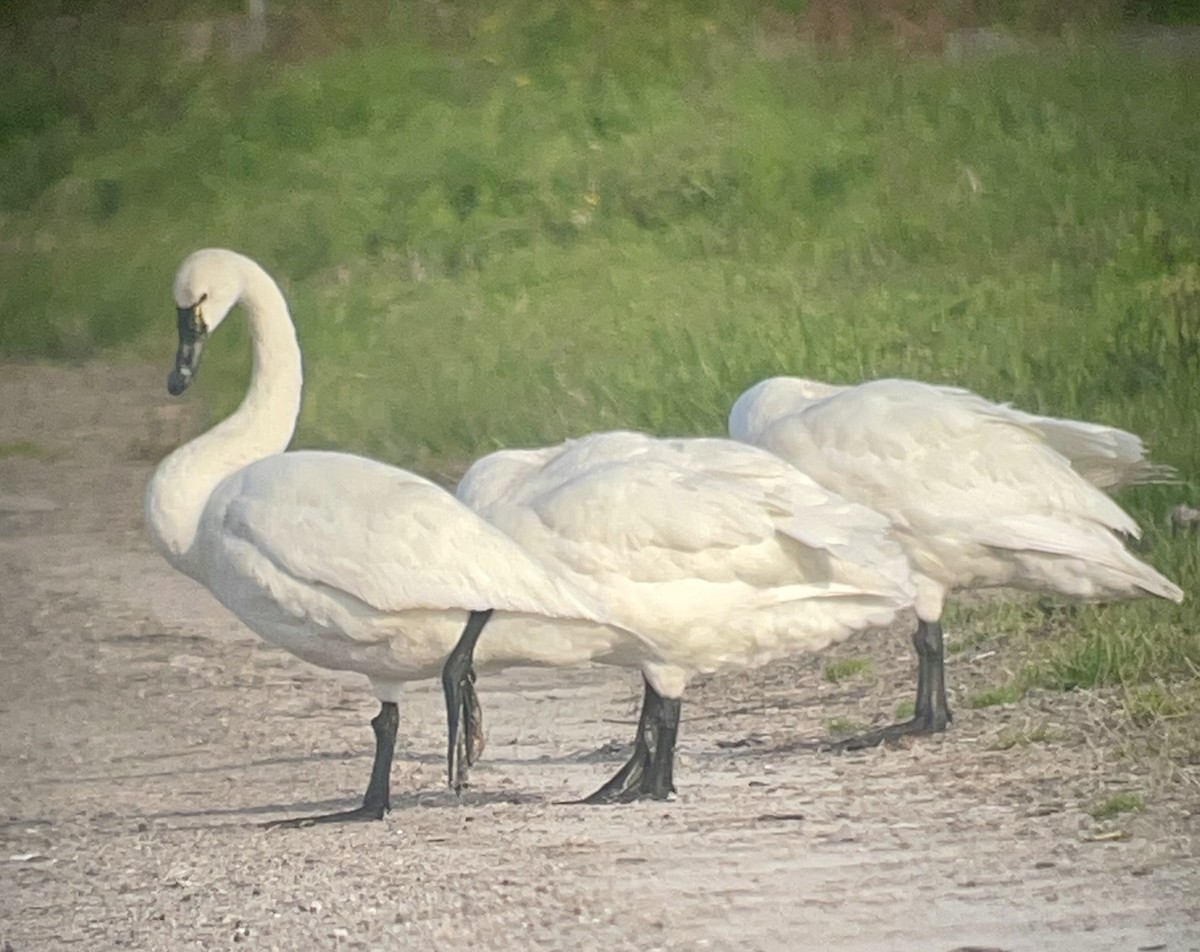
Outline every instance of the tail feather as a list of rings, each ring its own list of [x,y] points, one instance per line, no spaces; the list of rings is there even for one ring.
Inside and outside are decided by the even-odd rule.
[[[1093,592],[1073,591],[1069,594],[1134,594],[1137,590],[1178,603],[1184,599],[1183,590],[1157,571],[1128,552],[1112,534],[1098,527],[1079,526],[1036,515],[1000,519],[977,530],[976,539],[983,544],[1013,551],[1029,551],[1084,562],[1094,570],[1079,582],[1093,588]],[[1109,577],[1102,579],[1096,575],[1095,569],[1107,570]]]
[[[1134,485],[1177,483],[1179,479],[1177,471],[1172,466],[1152,462],[1146,458],[1146,450],[1142,440],[1133,433],[1106,425],[1060,418],[1036,416],[1009,408],[1010,413],[1040,432],[1052,448],[1069,459],[1074,469],[1084,478],[1100,489],[1111,490]]]

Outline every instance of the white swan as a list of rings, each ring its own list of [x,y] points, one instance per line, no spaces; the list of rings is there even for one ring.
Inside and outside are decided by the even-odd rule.
[[[731,434],[771,450],[830,489],[878,510],[890,519],[916,574],[918,627],[912,639],[918,655],[917,700],[913,719],[850,741],[842,746],[862,746],[907,734],[943,731],[951,717],[945,698],[941,617],[947,595],[956,590],[1010,585],[1095,600],[1150,595],[1181,601],[1182,589],[1128,553],[1115,534],[1140,535],[1137,524],[1098,487],[1171,479],[1172,470],[1146,462],[1141,442],[1130,433],[1096,425],[1029,415],[992,403],[968,391],[903,380],[878,380],[846,388],[789,378],[773,378],[753,387],[736,400],[728,422]]]
[[[658,657],[640,664],[645,680],[645,699],[632,759],[586,802],[597,803],[667,797],[672,791],[672,765],[681,694],[695,673],[764,665],[786,656],[822,648],[864,627],[886,624],[913,599],[912,579],[900,547],[886,537],[888,521],[865,507],[842,500],[769,452],[725,439],[659,439],[630,431],[593,435],[544,449],[499,451],[474,463],[457,488],[458,497],[580,588],[602,598],[614,618],[643,635]],[[466,634],[452,657],[463,671],[475,636]]]
[[[283,452],[292,436],[300,405],[302,378],[300,353],[286,303],[276,283],[253,260],[227,250],[205,249],[185,259],[174,282],[180,344],[167,387],[174,396],[184,392],[196,373],[203,343],[238,302],[245,306],[253,344],[253,374],[245,400],[229,418],[169,455],[158,467],[146,491],[146,520],[157,547],[172,565],[199,581],[259,636],[316,665],[365,674],[382,706],[373,722],[377,752],[362,807],[311,821],[376,819],[388,809],[389,781],[402,683],[436,676],[461,631],[493,627],[479,659],[481,664],[504,665],[510,652],[524,664],[577,664],[597,657],[634,665],[650,655],[633,634],[609,625],[596,601],[547,571],[516,544],[439,487],[416,475],[362,457],[332,452]]]
[[[1171,466],[1149,462],[1142,439],[1128,431],[1097,423],[1029,414],[1005,404],[992,403],[962,388],[924,384],[932,390],[942,394],[968,397],[986,404],[989,413],[1037,430],[1052,448],[1067,458],[1078,473],[1098,488],[1111,490],[1129,486],[1176,481],[1178,475]],[[802,410],[823,399],[852,390],[851,386],[836,385],[792,376],[778,376],[761,380],[739,396],[730,411],[728,426],[730,435],[735,439],[755,443],[767,427],[781,417]]]

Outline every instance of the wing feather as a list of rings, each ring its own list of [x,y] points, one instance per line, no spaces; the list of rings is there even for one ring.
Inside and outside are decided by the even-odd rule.
[[[383,612],[425,609],[499,610],[598,620],[603,613],[590,599],[550,573],[527,552],[436,485],[414,474],[359,457],[333,453],[293,452],[266,459],[237,473],[215,495],[225,538],[245,544],[262,561],[261,572],[279,571],[308,584],[334,590]]]

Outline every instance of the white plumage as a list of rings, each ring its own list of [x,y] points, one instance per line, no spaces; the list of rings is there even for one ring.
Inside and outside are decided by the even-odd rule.
[[[245,306],[255,351],[249,392],[237,412],[211,430],[173,452],[158,467],[146,491],[146,519],[157,546],[174,566],[198,580],[261,637],[316,665],[365,674],[383,705],[377,726],[376,766],[363,808],[329,818],[356,819],[381,816],[387,805],[387,774],[395,738],[396,705],[403,682],[435,676],[468,620],[491,625],[479,663],[582,663],[599,656],[635,665],[649,656],[647,647],[628,631],[609,625],[605,611],[593,598],[544,568],[519,546],[441,488],[409,472],[349,454],[310,451],[285,453],[299,410],[302,379],[299,348],[283,296],[271,278],[252,260],[230,251],[209,248],[188,257],[174,282],[181,342],[168,389],[180,394],[195,375],[203,342],[238,302]]]
[[[603,600],[614,618],[641,633],[659,657],[640,665],[647,681],[647,706],[670,700],[677,720],[678,701],[689,679],[697,673],[760,665],[801,652],[821,649],[861,628],[888,623],[913,597],[911,577],[901,548],[887,537],[888,523],[878,513],[839,498],[769,452],[724,439],[659,439],[632,432],[596,434],[545,449],[500,451],[475,462],[458,486],[457,496],[578,587]],[[635,762],[594,797],[602,801],[669,794],[670,752],[654,751],[655,736],[644,710]],[[673,744],[673,729],[658,730],[658,742]]]
[[[1173,481],[1178,477],[1171,466],[1149,462],[1142,439],[1127,431],[1102,424],[1030,414],[1005,404],[991,403],[965,389],[938,385],[921,384],[933,391],[950,396],[969,398],[986,407],[989,413],[1037,430],[1052,448],[1067,458],[1078,473],[1098,488],[1108,490],[1135,485]],[[798,412],[823,399],[848,391],[852,387],[787,376],[778,376],[762,380],[737,397],[729,416],[729,434],[736,439],[755,444],[767,427],[782,416]]]
[[[1011,586],[1093,599],[1154,595],[1179,602],[1184,594],[1177,586],[1130,554],[1115,534],[1139,535],[1138,525],[1097,486],[1109,487],[1171,478],[1171,470],[1147,462],[1140,439],[1123,431],[1088,423],[1033,416],[988,401],[968,391],[903,380],[880,380],[843,388],[794,378],[772,378],[751,388],[734,403],[729,422],[730,434],[773,451],[833,491],[878,510],[889,519],[913,566],[918,588],[916,607],[921,626],[915,639],[921,661],[916,719],[909,730],[941,730],[949,716],[944,700],[940,619],[947,594],[958,589]]]

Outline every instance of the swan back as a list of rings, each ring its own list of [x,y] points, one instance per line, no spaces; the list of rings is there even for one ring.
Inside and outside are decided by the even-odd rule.
[[[1143,441],[1133,433],[1103,424],[1026,413],[1006,403],[994,403],[962,388],[897,379],[885,380],[866,382],[858,386],[885,387],[892,382],[911,396],[910,384],[948,397],[971,401],[984,412],[998,416],[1036,431],[1055,451],[1067,458],[1078,473],[1098,488],[1112,490],[1126,486],[1174,481],[1179,477],[1171,466],[1149,462]],[[763,380],[742,393],[733,404],[728,421],[729,433],[733,438],[753,443],[758,442],[766,428],[781,417],[804,410],[818,401],[853,388],[823,383],[796,377],[780,376]]]
[[[460,501],[477,513],[485,516],[495,506],[514,496],[524,484],[558,453],[556,447],[533,449],[508,449],[491,453],[475,461],[458,482],[455,494]]]
[[[912,381],[883,380],[860,385],[774,422],[761,435],[760,444],[790,461],[824,485],[880,511],[892,521],[917,570],[946,588],[1017,584],[1097,597],[1134,593],[1129,579],[1139,577],[1136,588],[1175,598],[1177,587],[1128,554],[1111,533],[1138,534],[1137,524],[1115,502],[1076,472],[1069,460],[1050,447],[1038,427],[969,392],[933,387]]]
[[[859,385],[779,420],[765,430],[759,444],[787,459],[821,483],[883,512],[895,521],[927,523],[931,531],[950,512],[976,519],[1004,507],[1023,512],[1028,506],[1069,513],[1123,533],[1138,534],[1138,526],[1117,504],[1077,475],[1067,459],[1049,446],[1035,427],[1015,419],[1004,409],[968,391],[956,391],[911,381],[881,380]]]
[[[865,625],[884,623],[913,598],[912,580],[901,548],[886,537],[888,522],[880,515],[836,496],[770,453],[725,439],[664,440],[627,431],[593,435],[539,451],[502,451],[476,463],[458,494],[540,559],[561,569],[572,582],[599,595],[618,622],[642,633],[664,660],[688,670],[713,670],[726,663],[753,664],[799,650],[818,648]]]
[[[332,452],[295,451],[268,457],[230,475],[212,495],[201,522],[196,555],[202,563],[199,574],[220,601],[262,637],[317,665],[367,673],[380,696],[396,697],[401,683],[435,675],[460,632],[468,611],[495,610],[476,658],[481,665],[582,663],[610,659],[617,663],[639,663],[649,651],[635,632],[613,626],[601,601],[541,564],[531,554],[436,485],[415,474],[357,456]]]
[[[1178,482],[1178,475],[1172,466],[1150,462],[1142,439],[1134,434],[1118,428],[1096,423],[1028,414],[1004,404],[1001,409],[1014,421],[1028,425],[1037,430],[1054,450],[1066,457],[1077,472],[1096,487],[1109,491],[1129,486]]]

